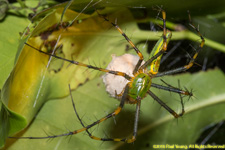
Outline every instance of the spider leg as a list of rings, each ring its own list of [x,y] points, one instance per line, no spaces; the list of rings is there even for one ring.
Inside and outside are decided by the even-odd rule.
[[[115,27],[120,33],[127,41],[132,47],[135,51],[139,57],[139,60],[135,67],[135,70],[134,68],[133,73],[136,73],[141,64],[144,59],[143,55],[140,51],[134,44],[130,39],[122,30],[117,24],[110,21],[104,16],[98,13],[98,11],[96,11],[100,17],[101,17],[106,21],[110,23],[111,23],[111,25]]]
[[[106,141],[121,141],[129,143],[133,142],[136,138],[135,137],[137,133],[137,121],[135,121],[135,127],[134,134],[130,139],[124,138],[125,139],[113,138],[100,138],[92,135],[88,130],[90,128],[110,118],[119,114],[123,107],[126,99],[127,99],[128,94],[129,90],[129,85],[127,84],[125,88],[125,90],[121,101],[119,107],[116,109],[111,113],[107,115],[99,120],[96,121],[89,125],[85,126],[84,125],[76,110],[75,105],[72,98],[72,100],[73,106],[75,113],[83,127],[83,128],[69,132],[63,134],[55,135],[51,135],[43,137],[10,137],[8,138],[21,139],[48,139],[60,137],[72,135],[77,134],[81,132],[85,131],[88,133],[89,137],[95,140]],[[138,119],[140,108],[140,99],[137,105],[137,108],[138,112],[136,112],[136,115],[135,120],[139,120]]]
[[[196,59],[199,53],[202,49],[205,43],[205,39],[204,38],[197,27],[192,23],[190,16],[190,15],[189,13],[189,18],[190,22],[189,24],[197,33],[201,39],[201,43],[200,43],[198,48],[195,53],[192,57],[192,58],[187,65],[171,70],[163,72],[157,74],[156,77],[158,77],[162,76],[176,73],[183,72],[187,70],[192,67],[195,62]]]
[[[139,117],[140,109],[141,99],[139,100],[137,100],[136,112],[135,116],[135,120],[134,127],[133,136],[129,139],[123,138],[125,139],[113,138],[100,138],[93,135],[88,131],[88,128],[86,131],[90,138],[95,139],[93,140],[108,141],[121,141],[125,142],[130,143],[134,142],[136,140],[137,130]],[[74,110],[77,117],[79,121],[84,128],[86,128],[76,109],[75,104],[73,100],[72,94],[70,92],[71,97]],[[124,101],[125,101],[127,97],[127,94],[128,90],[126,86],[125,88],[122,100],[123,101],[123,105],[124,105]]]
[[[184,112],[185,113],[184,109],[184,105],[182,97],[180,95],[181,99],[182,111],[180,114],[177,113],[172,109],[168,106],[162,101],[153,93],[152,93],[149,89],[147,93],[155,100],[163,107],[176,118],[183,116]]]
[[[24,44],[26,45],[41,53],[51,56],[64,61],[70,62],[72,64],[80,66],[89,68],[90,69],[96,70],[108,73],[120,76],[122,76],[128,80],[131,80],[131,77],[127,74],[123,72],[110,70],[101,68],[99,67],[94,66],[85,64],[77,61],[70,60],[57,56],[53,54],[48,53],[40,50],[41,49],[36,48],[31,45],[27,43]]]
[[[152,87],[165,90],[168,91],[180,94],[185,95],[193,96],[193,93],[188,91],[188,90],[185,91],[181,89],[173,87],[169,87],[160,85],[153,83],[152,82],[151,87]]]
[[[74,111],[79,121],[84,128],[85,126],[80,117],[77,111],[73,98],[71,91],[70,84],[69,86],[70,96],[71,98]],[[88,135],[92,135],[91,134],[88,130],[88,128],[86,131]]]
[[[137,100],[136,110],[135,115],[134,126],[133,135],[131,139],[127,140],[127,143],[131,143],[135,141],[136,140],[138,125],[140,111],[141,99],[139,100]]]

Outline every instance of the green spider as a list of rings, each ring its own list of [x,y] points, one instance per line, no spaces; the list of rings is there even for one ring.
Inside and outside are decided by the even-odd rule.
[[[173,92],[184,95],[192,96],[192,93],[186,90],[186,91],[170,86],[164,86],[152,83],[152,79],[158,77],[185,71],[192,67],[196,58],[203,47],[205,41],[203,37],[197,28],[192,24],[190,24],[193,29],[197,32],[201,39],[201,43],[190,61],[187,65],[171,70],[159,73],[158,71],[160,66],[161,57],[167,50],[167,46],[172,36],[172,32],[166,29],[166,14],[164,10],[160,10],[162,11],[163,26],[163,34],[153,49],[148,60],[144,63],[144,57],[137,47],[133,43],[117,24],[111,22],[106,18],[100,14],[98,15],[106,21],[111,23],[120,33],[127,41],[132,47],[138,55],[138,58],[132,55],[127,57],[136,58],[136,62],[131,62],[134,64],[130,75],[127,71],[111,70],[109,65],[107,69],[85,64],[77,61],[72,60],[68,60],[64,58],[42,51],[34,47],[27,43],[24,43],[28,46],[40,52],[45,54],[71,63],[78,66],[82,66],[90,69],[97,70],[102,72],[106,72],[107,76],[108,74],[121,77],[127,80],[123,87],[120,91],[116,89],[112,90],[110,94],[119,99],[120,100],[120,104],[115,110],[104,117],[96,121],[91,124],[85,126],[83,123],[76,110],[75,105],[72,99],[74,109],[77,116],[83,128],[77,130],[62,134],[43,137],[11,137],[9,138],[30,139],[42,139],[55,138],[64,136],[73,135],[85,131],[88,133],[89,137],[95,140],[106,141],[120,141],[128,143],[132,143],[136,140],[138,125],[139,116],[141,101],[148,95],[149,95],[170,113],[176,118],[182,116],[185,112],[182,97],[181,99],[182,113],[177,113],[168,106],[162,101],[152,92],[151,92],[150,88],[153,87]],[[118,115],[121,111],[125,103],[136,104],[136,110],[134,122],[134,126],[133,133],[132,137],[126,138],[100,138],[93,135],[88,131],[88,129],[114,116]],[[106,82],[106,86],[110,86],[115,81]],[[119,94],[116,93],[119,91]]]

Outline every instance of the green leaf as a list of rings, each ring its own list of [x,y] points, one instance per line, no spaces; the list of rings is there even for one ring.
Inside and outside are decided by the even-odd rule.
[[[5,16],[6,12],[8,8],[8,1],[6,0],[1,0],[0,3],[0,20],[2,20]]]
[[[1,74],[0,83],[1,88],[12,69],[14,64],[14,58],[17,50],[18,44],[20,38],[19,33],[23,31],[24,29],[29,23],[28,19],[24,18],[20,18],[16,16],[10,15],[12,16],[7,16],[4,21],[4,23],[0,23],[0,32],[1,32],[0,36],[1,40],[0,45],[1,52],[0,59],[1,57],[0,67]],[[16,25],[15,23],[16,21]]]
[[[95,77],[98,72],[84,71],[88,68],[73,65],[69,65],[69,63],[54,59],[49,59],[49,56],[36,51],[34,48],[40,48],[44,51],[52,50],[53,48],[52,44],[57,43],[57,53],[61,53],[62,57],[69,59],[73,58],[75,56],[76,60],[89,65],[89,61],[98,62],[100,51],[103,55],[107,55],[101,61],[101,66],[106,65],[109,60],[108,57],[115,48],[122,49],[122,51],[118,51],[117,54],[121,54],[125,51],[127,42],[126,41],[120,42],[121,39],[117,37],[122,37],[116,30],[112,30],[111,34],[107,29],[111,26],[108,22],[104,27],[98,23],[103,20],[100,17],[90,18],[91,15],[80,14],[70,10],[66,10],[63,17],[63,21],[65,22],[69,21],[75,17],[80,16],[76,19],[83,19],[81,23],[75,23],[66,29],[55,26],[61,20],[61,15],[65,8],[57,8],[49,14],[35,27],[30,35],[22,40],[19,48],[18,58],[12,72],[5,83],[2,89],[1,98],[3,104],[1,113],[3,117],[1,119],[7,123],[1,125],[2,130],[4,133],[4,137],[11,136],[23,129],[30,123],[45,102],[50,99],[59,98],[67,96],[70,93],[66,87],[70,84],[72,89],[76,89],[82,83]],[[137,24],[130,24],[129,26],[130,30],[134,28],[137,29]],[[126,22],[132,17],[127,15],[123,21]],[[102,36],[107,30],[108,38],[106,43],[106,37]],[[12,119],[17,117],[18,121],[15,125],[15,119]],[[115,32],[120,36],[113,37]],[[25,40],[30,46],[23,44]],[[3,137],[1,142],[1,144],[5,142]],[[62,37],[58,40],[55,40],[59,37]],[[99,54],[95,52],[99,50]]]
[[[141,147],[144,148],[147,144],[151,149],[155,145],[167,145],[165,144],[173,145],[177,144],[180,145],[184,145],[188,146],[195,143],[201,132],[204,127],[210,124],[218,123],[225,118],[224,110],[225,106],[225,98],[223,82],[225,82],[225,78],[224,73],[216,69],[205,72],[201,72],[196,74],[186,74],[175,76],[173,76],[173,80],[180,79],[182,85],[183,85],[189,89],[193,89],[194,93],[194,98],[186,102],[185,105],[186,114],[182,118],[177,120],[168,115],[163,116],[162,118],[160,117],[152,123],[150,121],[146,121],[150,123],[145,125],[139,130],[139,140],[134,146],[126,144],[120,144],[116,145],[117,149],[136,149]],[[146,114],[146,118],[152,119],[150,113]],[[161,99],[168,99],[168,96],[164,95]],[[153,116],[160,116],[160,114],[156,114],[156,112],[153,112]],[[171,100],[167,100],[168,104],[169,104]],[[174,81],[172,85],[176,84]],[[165,79],[167,81],[169,80]]]
[[[84,132],[70,137],[61,137],[51,140],[26,140],[22,139],[16,140],[12,140],[13,144],[9,146],[11,150],[16,149],[51,149],[55,148],[62,149],[71,149],[75,148],[80,149],[137,149],[151,149],[153,145],[175,144],[184,145],[194,144],[202,128],[209,124],[216,123],[225,118],[223,111],[225,106],[224,103],[225,99],[224,90],[225,75],[218,69],[194,74],[184,74],[173,76],[164,77],[163,80],[172,85],[177,85],[178,79],[180,80],[182,86],[194,90],[194,97],[188,101],[185,97],[185,107],[186,113],[182,118],[176,119],[165,110],[149,96],[142,100],[141,113],[139,122],[138,137],[134,144],[130,144],[111,142],[104,142],[104,143],[90,139]],[[75,130],[82,127],[76,118],[72,105],[70,95],[69,97],[59,100],[53,100],[48,102],[41,110],[31,125],[22,136],[42,136],[53,135]],[[72,92],[73,96],[79,115],[82,116],[83,121],[87,124],[91,123],[104,116],[108,113],[112,111],[118,106],[119,102],[108,95],[105,91],[105,86],[103,85],[101,77],[99,77],[89,82]],[[91,130],[93,134],[102,137],[108,136],[111,137],[124,137],[132,135],[135,106],[127,104],[121,114],[115,117],[116,125],[114,119],[110,119],[95,127]],[[175,110],[179,112],[181,108],[179,98],[174,94],[164,91],[152,88],[151,90]],[[162,83],[154,78],[153,83]],[[208,84],[209,80],[214,82]],[[39,145],[36,147],[33,145]]]

